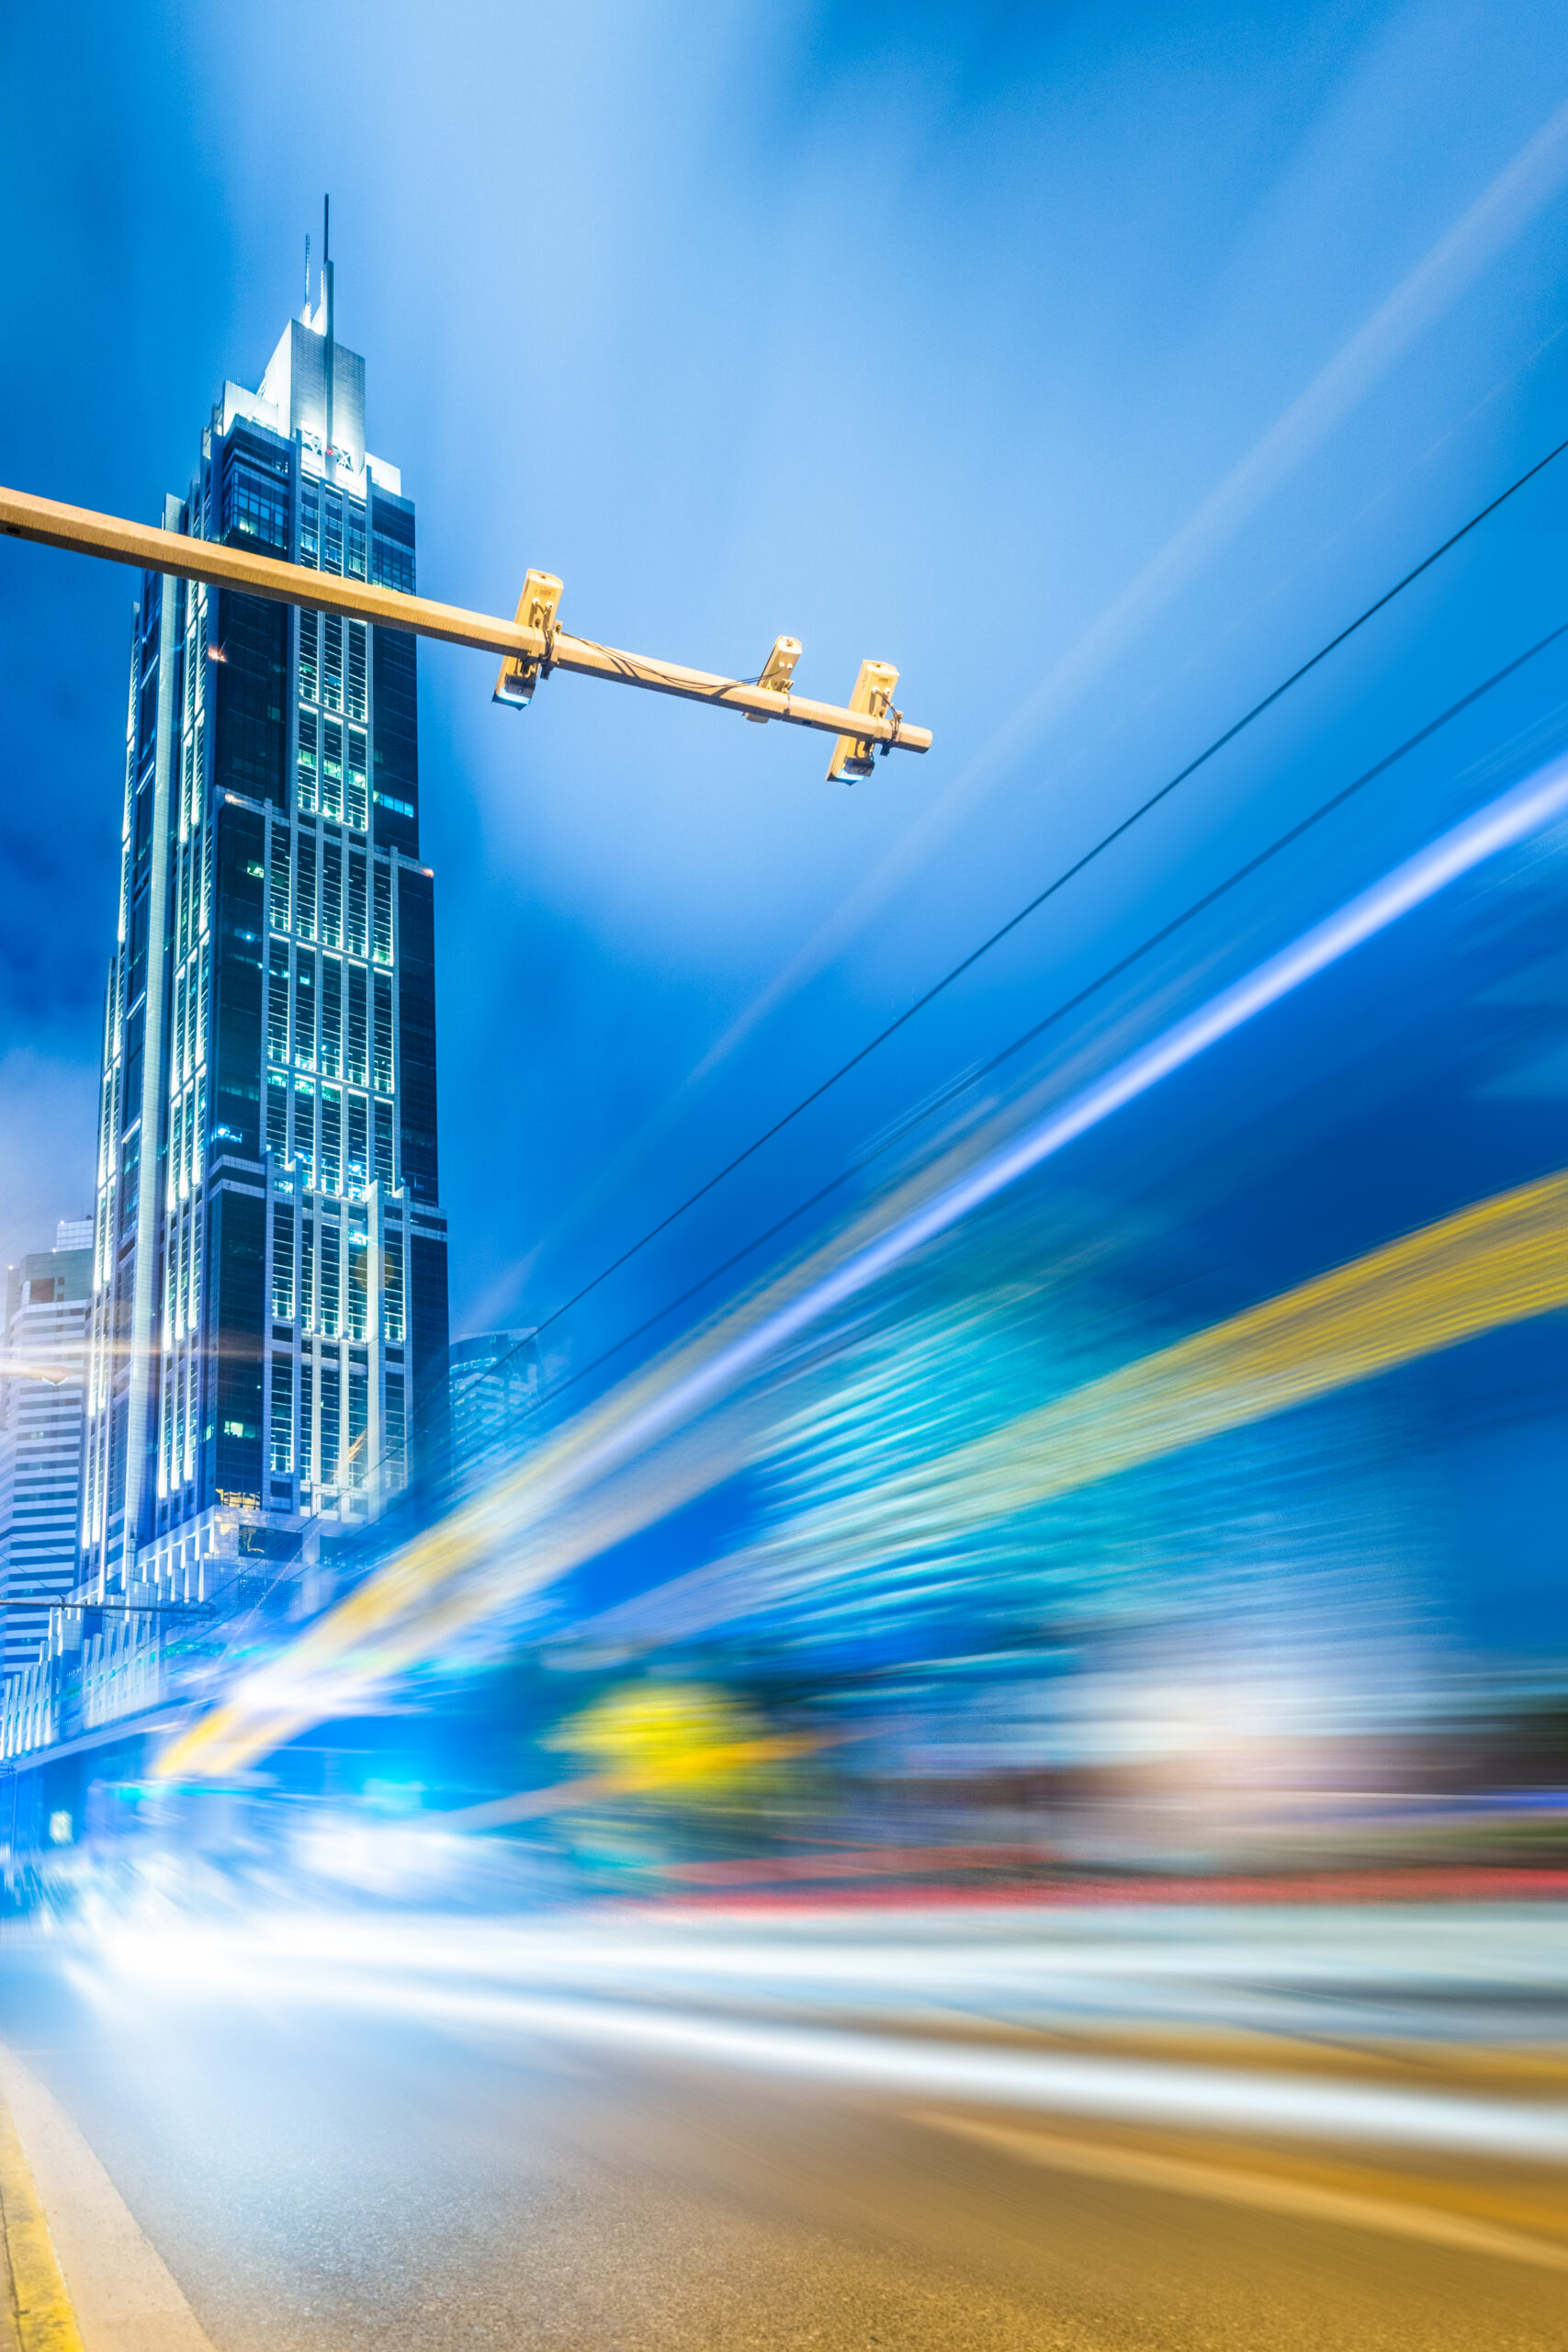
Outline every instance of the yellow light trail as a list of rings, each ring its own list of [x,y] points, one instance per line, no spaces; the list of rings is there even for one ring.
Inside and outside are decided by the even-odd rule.
[[[1007,1516],[1502,1327],[1568,1306],[1568,1170],[1474,1204],[1043,1406],[934,1463],[892,1477],[793,1523],[789,1554],[897,1520],[935,1541],[948,1529]],[[453,1589],[472,1558],[479,1519],[510,1509],[519,1548],[523,1500],[529,1487],[555,1486],[554,1507],[569,1500],[570,1439],[545,1449],[555,1477],[536,1462],[412,1544],[266,1669],[254,1694],[240,1694],[182,1734],[157,1767],[161,1778],[217,1777],[240,1770],[333,1710],[323,1669],[352,1677],[355,1645],[375,1645],[374,1670],[413,1663],[478,1613],[475,1596]],[[528,1540],[531,1584],[614,1543],[632,1523],[579,1509]],[[658,1516],[657,1500],[684,1499],[690,1477],[654,1478],[636,1517]],[[748,1566],[783,1565],[780,1554],[761,1546],[742,1556]],[[710,1480],[735,1465],[723,1450],[710,1459]]]
[[[1055,1399],[930,1465],[881,1482],[865,1498],[879,1517],[901,1505],[984,1502],[986,1517],[1001,1518],[1359,1382],[1489,1330],[1568,1306],[1568,1173],[1560,1173],[1484,1201]],[[856,1510],[852,1497],[833,1511],[836,1526]]]

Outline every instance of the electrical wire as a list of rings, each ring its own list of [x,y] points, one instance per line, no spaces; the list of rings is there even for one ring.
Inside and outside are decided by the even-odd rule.
[[[603,1351],[534,1398],[517,1418],[526,1421],[652,1330],[853,1180],[917,1130],[1087,1003],[1207,911],[1543,653],[1568,636],[1565,621],[1444,709],[1168,922],[998,1050],[928,1099],[823,1184]],[[428,1411],[412,1416],[407,1442],[428,1425]],[[447,1405],[446,1390],[433,1383],[429,1400]],[[265,1604],[265,1594],[244,1622],[255,1623]],[[367,1465],[367,1482],[380,1469],[383,1456]],[[288,1571],[281,1566],[266,1587],[267,1594]],[[509,1359],[502,1357],[475,1378],[482,1380]]]
[[[1565,438],[1484,505],[1026,903],[743,1149],[547,1317],[511,1350],[474,1374],[457,1395],[493,1376],[723,1182],[893,1036],[1469,536],[1568,449]],[[601,1352],[531,1401],[520,1418],[531,1419],[819,1205],[913,1132],[1094,996],[1568,632],[1565,623],[1462,697],[1179,915],[992,1057],[939,1092],[823,1185]],[[432,1383],[424,1407],[411,1415],[404,1446],[428,1427],[436,1404],[448,1412],[453,1393],[446,1383]],[[367,1483],[383,1465],[379,1459],[366,1465]]]
[[[912,1131],[955,1101],[1146,957],[1495,689],[1568,635],[1566,621],[1456,701],[1177,915],[987,1060],[971,1069],[815,1192],[586,1363],[567,1375],[532,1402],[520,1418],[529,1419],[684,1306],[892,1149]]]
[[[1565,438],[1461,526],[1147,797],[757,1136],[546,1317],[516,1346],[477,1373],[454,1394],[461,1394],[495,1374],[609,1279],[854,1070],[1134,827],[1567,450]]]

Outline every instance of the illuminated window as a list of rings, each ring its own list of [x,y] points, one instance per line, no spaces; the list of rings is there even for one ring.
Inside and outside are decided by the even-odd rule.
[[[298,935],[304,940],[313,940],[316,934],[318,834],[312,826],[300,829],[298,838],[296,885],[296,928]]]
[[[365,624],[351,620],[347,625],[347,685],[346,707],[349,717],[362,720],[366,718],[367,659],[367,632]]]
[[[273,1361],[271,1378],[271,1415],[270,1467],[273,1474],[288,1474],[293,1466],[293,1400],[291,1359],[278,1358]]]
[[[347,1234],[347,1311],[348,1335],[352,1340],[362,1340],[367,1337],[368,1254],[367,1238],[364,1233],[352,1231]]]
[[[320,1070],[327,1076],[339,1076],[341,1061],[343,966],[336,956],[322,956],[321,967],[320,1029],[317,1060]]]
[[[307,1069],[314,1069],[316,1057],[316,957],[305,949],[296,952],[294,1021],[295,1062],[297,1067]]]
[[[308,1330],[313,1327],[315,1306],[314,1289],[314,1220],[302,1212],[300,1225],[299,1278],[299,1319],[302,1329]],[[308,1434],[310,1415],[308,1391],[302,1393],[302,1427]],[[297,1125],[297,1155],[299,1150],[299,1129]],[[297,1101],[297,1119],[299,1105]]]
[[[393,1144],[393,1112],[391,1103],[378,1101],[374,1105],[376,1182],[389,1193],[393,1189],[394,1174]]]
[[[285,940],[274,939],[269,945],[267,1015],[268,1061],[285,1067],[288,1060],[288,995],[289,949]]]
[[[322,616],[322,688],[321,699],[324,707],[335,712],[343,708],[343,623],[340,616],[331,614]]]
[[[319,1190],[337,1195],[342,1191],[342,1100],[340,1089],[324,1084],[320,1091],[321,1159]],[[326,1267],[323,1255],[322,1289],[323,1310],[327,1301]],[[333,1289],[333,1305],[336,1305],[335,1275]]]
[[[404,1273],[401,1234],[397,1228],[389,1227],[386,1239],[383,1278],[383,1335],[389,1342],[401,1343],[404,1338]]]
[[[339,1337],[340,1256],[339,1227],[324,1221],[320,1224],[318,1238],[318,1323],[322,1335],[331,1338]],[[323,1378],[323,1412],[325,1406],[325,1382]],[[323,1445],[323,1459],[327,1451]]]
[[[321,770],[321,807],[323,814],[333,820],[341,820],[343,813],[343,729],[336,722],[329,720],[323,724]]]
[[[367,829],[367,794],[366,736],[362,729],[351,727],[348,730],[348,763],[346,790],[346,820],[353,829],[363,833]]]
[[[345,943],[351,954],[363,957],[367,955],[367,885],[365,851],[350,846],[348,861]],[[350,783],[352,798],[355,735],[350,734]]]
[[[374,930],[373,944],[374,959],[377,963],[389,966],[393,962],[392,943],[391,889],[389,870],[384,863],[377,863],[373,869],[373,910]]]
[[[268,1072],[267,1089],[266,1126],[267,1149],[281,1166],[288,1159],[288,1114],[289,1085],[287,1076],[280,1072]]]
[[[294,1311],[295,1213],[291,1204],[276,1204],[274,1209],[272,1295],[272,1318],[281,1322],[292,1321]]]
[[[346,1148],[345,1160],[348,1195],[354,1199],[362,1199],[368,1181],[368,1103],[364,1096],[351,1093],[346,1099]]]
[[[318,804],[317,758],[318,754],[318,721],[314,712],[302,709],[299,714],[297,763],[297,802],[301,813],[314,813]]]
[[[401,1380],[389,1374],[385,1389],[386,1474],[389,1484],[400,1486],[405,1482],[405,1408],[404,1387]]]
[[[344,1074],[354,1082],[365,1086],[368,1081],[367,975],[362,967],[351,965],[346,975],[347,987],[344,1057]]]
[[[319,927],[322,944],[335,946],[342,945],[343,871],[343,844],[341,836],[329,831],[322,839],[321,888]]]
[[[367,1374],[364,1367],[351,1366],[348,1384],[348,1448],[345,1466],[350,1483],[361,1487],[366,1481],[367,1466]]]
[[[320,1480],[322,1485],[334,1486],[338,1479],[341,1375],[337,1365],[323,1363],[321,1373],[320,1425]]]
[[[269,912],[271,928],[275,931],[287,933],[289,927],[291,845],[288,829],[280,824],[272,828],[269,854]]]
[[[393,1091],[393,1030],[391,988],[389,978],[378,973],[374,976],[374,1084],[377,1092],[389,1095]]]
[[[299,1422],[299,1465],[301,1477],[307,1481],[311,1479],[313,1473],[312,1446],[313,1392],[313,1367],[308,1360],[302,1360],[300,1367]]]

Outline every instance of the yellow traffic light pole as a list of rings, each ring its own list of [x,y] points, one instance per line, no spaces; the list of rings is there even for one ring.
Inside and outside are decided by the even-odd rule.
[[[561,582],[550,575],[529,571],[515,621],[456,606],[8,489],[0,489],[0,534],[350,617],[503,656],[495,699],[516,707],[528,702],[539,680],[557,669],[734,710],[757,723],[774,719],[838,737],[829,776],[869,775],[876,750],[926,752],[932,741],[931,730],[909,724],[891,703],[898,672],[884,662],[863,662],[849,706],[838,707],[797,696],[792,679],[801,649],[793,639],[778,639],[759,682],[728,679],[649,656],[630,654],[558,628]]]

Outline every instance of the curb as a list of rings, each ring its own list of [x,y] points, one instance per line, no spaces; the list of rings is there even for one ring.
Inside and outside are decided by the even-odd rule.
[[[0,2097],[0,2237],[4,2244],[6,2333],[18,2352],[85,2352],[39,2196],[9,2108]]]

